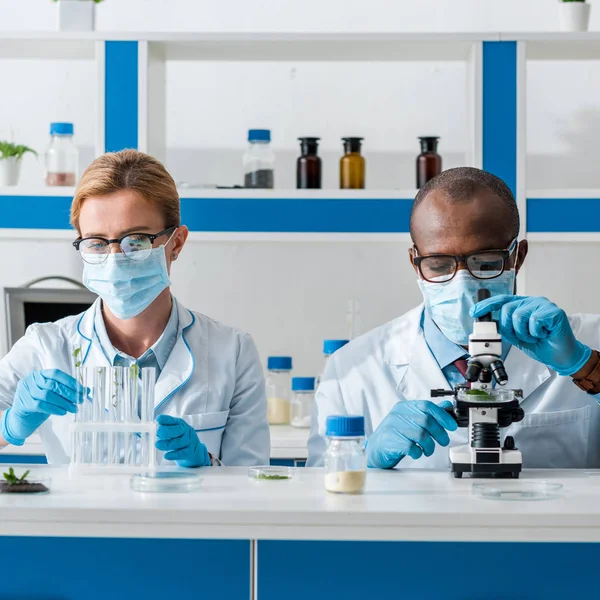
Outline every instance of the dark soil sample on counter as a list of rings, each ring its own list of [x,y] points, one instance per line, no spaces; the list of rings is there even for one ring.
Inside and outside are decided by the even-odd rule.
[[[38,493],[45,493],[50,491],[48,487],[41,483],[32,483],[28,482],[18,483],[11,484],[6,482],[0,482],[0,493],[15,493],[19,494]]]
[[[271,169],[261,169],[245,174],[245,188],[264,189],[273,189],[274,185],[274,171]]]

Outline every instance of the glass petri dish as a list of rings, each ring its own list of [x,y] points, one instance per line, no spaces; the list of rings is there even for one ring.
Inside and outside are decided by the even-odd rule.
[[[138,492],[161,493],[187,493],[195,491],[200,488],[203,479],[194,473],[172,472],[160,472],[152,473],[148,472],[133,475],[130,481],[130,488]]]
[[[290,480],[294,478],[296,473],[296,468],[292,467],[278,466],[257,466],[249,468],[248,473],[249,478],[259,481],[275,481]]]
[[[51,478],[41,478],[29,479],[22,483],[10,484],[5,481],[0,481],[0,494],[46,494],[50,492],[51,486]]]
[[[508,480],[474,484],[472,493],[486,499],[509,501],[533,501],[548,500],[558,498],[563,495],[563,485],[558,483],[552,483],[544,481],[526,481],[521,480],[517,481]]]

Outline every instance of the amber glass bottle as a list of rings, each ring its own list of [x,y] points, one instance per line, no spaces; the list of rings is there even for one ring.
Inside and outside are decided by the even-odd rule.
[[[345,155],[341,158],[340,165],[340,189],[365,189],[365,168],[366,164],[365,159],[361,154],[361,147],[363,138],[354,137],[342,138],[343,139]]]
[[[301,155],[297,161],[297,189],[321,189],[322,173],[322,165],[320,157],[317,156],[318,145],[320,138],[310,137],[298,138],[301,143]]]
[[[416,164],[417,188],[421,188],[432,178],[441,173],[442,169],[442,158],[437,152],[439,137],[420,137],[421,149],[421,153],[417,158]]]

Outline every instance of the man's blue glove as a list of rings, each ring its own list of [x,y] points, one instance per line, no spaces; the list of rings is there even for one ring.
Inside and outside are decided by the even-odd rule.
[[[210,466],[211,460],[206,447],[199,439],[194,429],[182,419],[166,415],[159,415],[157,419],[158,424],[157,433],[158,440],[156,443],[156,449],[166,452],[165,459],[176,461],[177,465],[181,467],[195,467]]]
[[[418,460],[424,453],[428,458],[435,452],[435,442],[446,447],[450,442],[447,431],[454,431],[458,428],[455,419],[444,410],[453,405],[446,400],[438,405],[430,401],[403,401],[396,404],[368,440],[366,446],[367,459],[369,467],[388,469],[395,467],[406,455]]]
[[[11,444],[21,446],[28,437],[43,423],[52,415],[63,415],[77,412],[77,403],[83,399],[83,395],[77,392],[77,383],[74,378],[58,369],[49,369],[41,371],[34,371],[20,381],[17,386],[12,407],[6,410],[0,419],[0,433],[5,440]]]
[[[590,358],[592,350],[587,346],[576,340],[565,312],[546,298],[504,295],[500,295],[485,300],[475,305],[471,310],[471,316],[478,317],[500,310],[499,329],[502,336],[529,356],[551,368],[560,375],[566,376],[574,374],[581,369]]]

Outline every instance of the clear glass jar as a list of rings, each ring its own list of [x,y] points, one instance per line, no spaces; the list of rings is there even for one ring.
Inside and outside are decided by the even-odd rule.
[[[254,129],[248,131],[248,139],[249,145],[243,157],[244,179],[244,187],[258,189],[274,189],[274,176],[275,156],[270,145],[271,139],[271,135],[270,130]]]
[[[325,478],[325,484],[326,490],[333,493],[348,494],[360,494],[364,492],[366,480],[367,465],[366,454],[364,446],[365,437],[364,424],[364,416],[328,416],[326,423],[326,435],[328,439],[328,445],[324,460],[326,473]]]
[[[292,379],[292,388],[291,419],[291,425],[300,428],[309,428],[311,424],[311,418],[314,402],[315,382],[315,378],[311,377],[297,377]]]
[[[72,123],[56,122],[50,124],[50,129],[51,141],[45,155],[46,177],[46,186],[75,186],[77,181],[79,156],[78,151],[73,141],[74,128]]]
[[[324,340],[323,348],[324,362],[322,374],[317,378],[316,385],[316,389],[319,386],[324,374],[325,374],[329,360],[332,354],[344,346],[349,343],[349,340]]]
[[[269,357],[267,365],[268,371],[268,375],[266,381],[266,387],[268,410],[268,422],[272,425],[284,425],[290,423],[290,406],[292,357]]]

